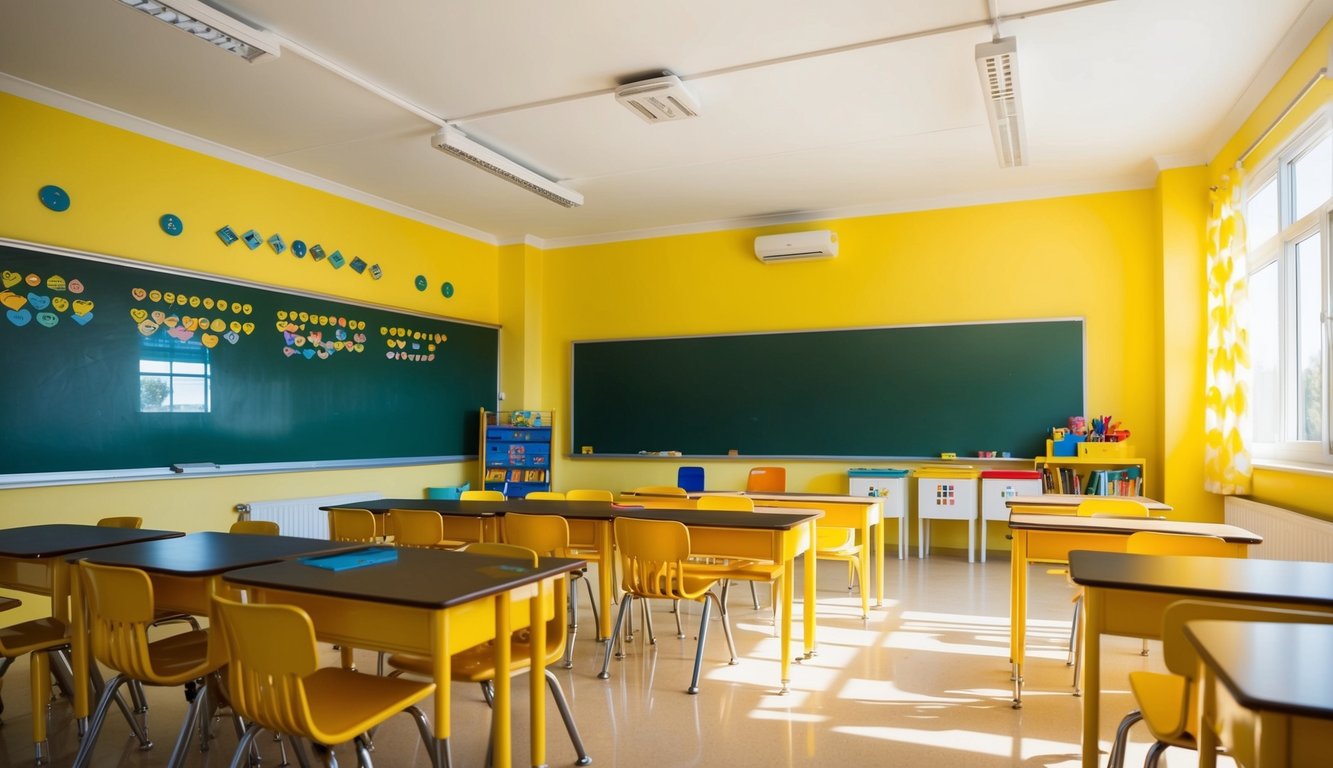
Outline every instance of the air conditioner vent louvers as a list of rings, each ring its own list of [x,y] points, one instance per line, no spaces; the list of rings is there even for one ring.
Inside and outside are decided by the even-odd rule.
[[[980,77],[987,114],[1000,165],[1004,167],[1025,165],[1027,160],[1025,151],[1016,55],[1016,41],[1012,36],[976,45],[976,61]]]
[[[616,89],[615,96],[617,101],[650,124],[698,117],[698,102],[677,76],[667,75],[658,78],[626,84]]]
[[[834,232],[827,230],[818,230],[756,237],[754,244],[756,258],[762,262],[769,263],[810,259],[831,258],[838,254],[838,239]]]

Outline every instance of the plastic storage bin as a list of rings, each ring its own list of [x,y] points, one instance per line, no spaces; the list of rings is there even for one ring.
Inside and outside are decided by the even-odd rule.
[[[918,556],[923,559],[928,554],[930,528],[927,522],[933,520],[951,520],[966,521],[968,525],[968,561],[974,563],[975,537],[978,509],[978,470],[970,466],[948,467],[921,467],[913,472],[917,482],[918,528]]]
[[[1040,471],[1032,470],[984,470],[980,476],[980,517],[981,526],[977,549],[982,563],[986,563],[986,522],[997,520],[1009,520],[1009,510],[1006,500],[1015,496],[1037,496],[1043,493],[1042,475]]]
[[[881,501],[883,519],[881,525],[892,519],[897,519],[898,549],[898,559],[906,559],[908,552],[908,490],[907,479],[910,474],[909,470],[888,468],[851,468],[849,472],[849,496],[874,496]]]

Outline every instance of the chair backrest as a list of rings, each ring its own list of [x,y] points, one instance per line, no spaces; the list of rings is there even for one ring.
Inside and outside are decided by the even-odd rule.
[[[677,486],[641,486],[633,489],[633,493],[654,496],[686,497],[687,493],[684,489]]]
[[[535,500],[566,500],[566,494],[562,492],[552,491],[531,491],[525,495],[524,499]]]
[[[461,493],[459,498],[464,501],[505,501],[505,496],[501,491],[489,490],[468,490]]]
[[[538,553],[528,548],[511,543],[491,542],[471,542],[459,550],[473,554],[509,558],[528,561],[535,568],[538,564]]]
[[[566,499],[573,501],[597,501],[610,502],[614,501],[614,496],[611,491],[602,489],[574,489],[566,492]]]
[[[426,487],[426,499],[458,500],[463,492],[470,490],[470,482],[456,486],[438,487]]]
[[[94,659],[134,679],[151,684],[175,685],[202,675],[206,668],[199,666],[207,659],[192,653],[166,653],[162,669],[156,669],[148,637],[148,629],[155,619],[154,596],[152,582],[146,573],[139,569],[90,563],[84,560],[78,567],[88,609],[89,646]]]
[[[1082,516],[1149,517],[1151,512],[1146,505],[1134,499],[1111,497],[1091,496],[1081,500],[1077,508],[1077,515]]]
[[[143,520],[142,517],[132,516],[117,516],[99,519],[96,526],[103,527],[107,527],[133,529],[138,529],[142,527]]]
[[[273,521],[253,520],[241,520],[233,523],[229,529],[229,533],[238,534],[267,535],[275,536],[280,535],[280,527],[278,523]]]
[[[437,545],[444,539],[443,515],[433,510],[403,509],[390,509],[388,523],[394,535],[394,543],[399,546],[414,547],[429,547]]]
[[[1333,624],[1333,614],[1287,609],[1259,607],[1241,604],[1188,600],[1182,600],[1169,605],[1164,612],[1162,641],[1164,662],[1168,670],[1177,675],[1194,680],[1198,673],[1200,661],[1196,649],[1184,634],[1184,624],[1190,621],[1214,619],[1218,620],[1299,623]],[[1272,649],[1276,653],[1282,649]]]
[[[567,519],[557,515],[548,515],[509,513],[504,516],[503,524],[506,543],[512,544],[535,551],[538,555],[562,557],[567,556],[569,548],[569,529]]]
[[[740,495],[720,495],[702,495],[696,501],[696,508],[702,510],[727,511],[740,511],[753,512],[755,508],[754,500]]]
[[[308,738],[314,730],[303,680],[318,669],[318,655],[313,625],[308,615],[298,606],[255,603],[244,604],[219,597],[213,597],[228,652],[228,697],[237,715],[274,731]]]
[[[361,542],[373,542],[377,536],[374,515],[369,510],[349,508],[332,508],[328,514],[330,539],[336,541]]]
[[[620,553],[622,568],[622,589],[639,597],[696,600],[706,592],[711,583],[695,585],[696,590],[686,591],[684,583],[685,561],[690,557],[690,539],[688,529],[678,521],[617,517],[614,521],[616,545]]]
[[[1126,552],[1133,554],[1179,555],[1225,557],[1236,557],[1236,547],[1217,536],[1165,533],[1152,531],[1141,531],[1131,534],[1126,541]]]
[[[682,466],[678,468],[677,477],[677,486],[688,492],[696,492],[703,491],[705,487],[705,475],[704,468],[699,466]]]
[[[762,492],[786,492],[786,475],[784,467],[768,466],[751,468],[748,475],[746,489],[747,491]]]

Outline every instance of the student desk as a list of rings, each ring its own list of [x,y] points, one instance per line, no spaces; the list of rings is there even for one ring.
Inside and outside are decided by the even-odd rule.
[[[69,627],[70,623],[71,570],[64,556],[72,552],[103,547],[111,547],[126,543],[185,536],[182,532],[145,529],[130,529],[71,524],[48,524],[0,530],[0,586],[28,593],[49,596],[51,600],[51,616]],[[46,718],[33,716],[34,743],[41,744],[46,741]]]
[[[1032,496],[1014,496],[1005,501],[1011,513],[1028,513],[1075,514],[1077,508],[1081,502],[1090,498],[1101,498],[1103,497],[1075,494],[1045,494]],[[1145,497],[1134,496],[1132,497],[1112,497],[1137,501],[1147,506],[1153,515],[1165,514],[1173,509],[1170,505]]]
[[[1216,745],[1219,738],[1235,761],[1246,768],[1328,765],[1333,752],[1333,662],[1327,650],[1333,647],[1333,625],[1220,621],[1192,621],[1185,626],[1185,635],[1200,653],[1202,673],[1199,679],[1201,699],[1200,765],[1209,768],[1216,764]]]
[[[545,626],[552,611],[564,612],[564,606],[554,606],[550,581],[585,565],[582,560],[542,558],[537,568],[518,566],[510,559],[423,548],[401,548],[394,562],[337,572],[288,561],[232,571],[223,578],[232,586],[246,588],[252,600],[299,605],[311,615],[318,637],[326,641],[391,652],[411,653],[432,658],[437,689],[432,720],[436,741],[431,760],[436,767],[449,765],[451,654],[496,638],[508,638],[514,629],[530,626],[532,655],[530,672],[532,760],[534,766],[545,764]],[[495,642],[496,669],[493,742],[495,767],[506,768],[511,764],[510,707],[510,642]],[[528,610],[518,614],[516,601],[529,601]]]
[[[384,515],[394,509],[432,510],[448,518],[461,518],[478,520],[479,541],[499,541],[498,520],[508,507],[509,502],[468,502],[468,506],[462,508],[458,500],[407,498],[403,499],[377,499],[319,507],[326,511],[335,508],[363,509],[372,512],[376,517],[376,530],[387,534]],[[446,539],[451,534],[446,529]]]
[[[1029,565],[1035,562],[1066,563],[1072,550],[1078,549],[1117,552],[1124,552],[1128,535],[1142,531],[1218,536],[1234,544],[1236,557],[1245,557],[1248,545],[1262,542],[1261,537],[1238,527],[1220,524],[1168,520],[1153,518],[1085,517],[1047,512],[1032,514],[1011,511],[1009,526],[1012,531],[1011,578],[1011,659],[1014,683],[1014,708],[1021,708],[1022,678],[1025,649]],[[1023,504],[1017,500],[1040,497],[1015,497],[1009,504]]]
[[[1129,554],[1121,552],[1075,551],[1069,554],[1071,579],[1085,588],[1085,610],[1082,749],[1083,768],[1096,768],[1099,759],[1100,673],[1100,646],[1102,634],[1159,639],[1165,606],[1180,599],[1199,599],[1333,612],[1333,563]]]
[[[66,559],[72,565],[84,560],[98,564],[137,568],[146,572],[152,581],[156,608],[204,616],[211,614],[210,596],[222,593],[221,575],[231,569],[299,556],[362,547],[366,545],[293,537],[202,532],[171,538],[147,541],[69,554]],[[73,584],[72,664],[76,681],[88,679],[89,655],[85,604],[79,579],[75,578]],[[90,715],[87,685],[76,684],[74,698],[74,714],[81,719]],[[222,644],[210,638],[210,653],[220,664],[226,661]]]

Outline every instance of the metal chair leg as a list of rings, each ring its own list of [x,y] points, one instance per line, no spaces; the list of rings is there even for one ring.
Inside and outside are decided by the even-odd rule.
[[[1169,745],[1163,742],[1157,741],[1149,749],[1145,757],[1144,768],[1157,768],[1158,763],[1161,756],[1165,751]]]
[[[613,651],[617,658],[624,658],[623,646],[621,645],[620,632],[626,616],[630,612],[633,599],[631,595],[627,594],[622,597],[619,611],[610,638],[606,644],[602,668],[598,675],[598,679],[609,679],[609,666]]]
[[[1117,728],[1116,735],[1113,741],[1108,762],[1108,768],[1123,768],[1129,731],[1131,727],[1142,719],[1142,714],[1140,710],[1133,710],[1124,717]]]
[[[545,672],[546,681],[578,757],[576,764],[581,766],[591,764],[592,760],[586,750],[571,712],[566,698],[558,680],[552,671],[548,669]]]

